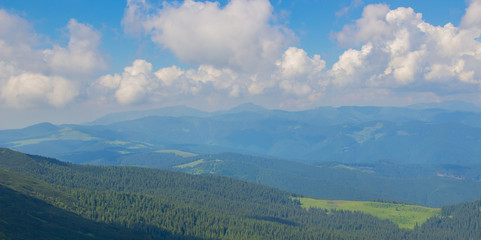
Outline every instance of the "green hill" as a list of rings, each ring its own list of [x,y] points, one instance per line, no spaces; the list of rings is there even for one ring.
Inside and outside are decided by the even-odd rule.
[[[172,153],[150,152],[152,153],[130,154],[121,157],[116,164],[123,165],[150,167],[184,172],[192,174],[206,174],[226,176],[270,186],[291,192],[321,199],[334,199],[366,201],[381,199],[404,202],[433,207],[440,207],[444,205],[476,200],[481,197],[481,182],[479,182],[479,173],[481,169],[479,165],[413,165],[400,164],[390,161],[381,161],[365,164],[342,164],[338,162],[326,162],[315,164],[303,163],[289,160],[250,156],[232,153],[210,154],[205,154],[189,157],[182,157]]]
[[[84,166],[65,163],[53,159],[27,155],[6,149],[0,149],[0,167],[6,172],[13,173],[36,181],[24,180],[11,181],[11,177],[2,176],[0,183],[17,189],[24,194],[29,194],[60,208],[79,215],[89,220],[110,224],[131,230],[147,233],[152,237],[163,239],[170,236],[178,236],[182,239],[194,238],[207,239],[294,239],[300,237],[307,239],[314,239],[329,236],[339,239],[348,239],[353,236],[369,239],[376,235],[383,234],[395,236],[404,232],[395,225],[370,216],[347,213],[338,216],[326,214],[322,211],[306,211],[296,202],[291,199],[292,194],[260,185],[218,176],[195,176],[182,173],[132,167],[106,167]],[[337,225],[353,226],[339,232]],[[361,224],[365,225],[360,231],[355,228]]]
[[[20,193],[0,184],[0,239],[46,239],[44,240],[81,239],[144,239],[149,238],[147,234],[130,230],[123,229],[119,227],[102,223],[95,222],[88,220],[68,211],[55,207],[40,200]]]
[[[443,208],[439,217],[430,218],[420,226],[415,226],[413,230],[399,228],[397,224],[357,211],[334,209],[312,208],[308,210],[302,207],[300,201],[292,199],[299,196],[269,187],[218,176],[200,176],[162,170],[133,167],[111,167],[85,166],[66,163],[49,158],[27,155],[7,149],[0,149],[0,185],[2,185],[2,207],[13,209],[24,207],[22,211],[9,211],[0,218],[0,236],[15,239],[22,239],[24,235],[43,234],[56,239],[73,230],[72,236],[85,239],[89,237],[110,238],[109,228],[127,237],[136,232],[144,239],[342,239],[461,239],[457,236],[472,236],[478,232],[476,225],[465,224],[457,206]],[[451,224],[458,226],[455,233],[449,234],[455,238],[431,238],[439,231],[449,231]],[[479,208],[463,208],[462,213],[469,217],[468,221],[478,216],[473,210],[479,212]],[[59,235],[48,235],[48,229],[59,229]],[[18,231],[18,224],[22,225],[23,229],[35,229],[24,233]],[[101,236],[93,227],[107,230]],[[438,221],[448,225],[437,225]],[[15,221],[21,218],[26,221]]]

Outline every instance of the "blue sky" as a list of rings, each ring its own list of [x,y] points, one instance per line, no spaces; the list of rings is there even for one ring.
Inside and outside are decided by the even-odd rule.
[[[419,1],[404,0],[374,1],[362,0],[328,1],[243,0],[214,2],[204,1],[159,1],[153,0],[107,1],[53,0],[46,1],[24,0],[2,0],[0,7],[0,129],[16,128],[43,121],[58,123],[75,123],[89,121],[107,113],[179,105],[184,105],[210,111],[229,108],[242,103],[251,102],[270,108],[297,110],[321,106],[364,105],[402,106],[419,103],[459,100],[481,105],[481,0]]]

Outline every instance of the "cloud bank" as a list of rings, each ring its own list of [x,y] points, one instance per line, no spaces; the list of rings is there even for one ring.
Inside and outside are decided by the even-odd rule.
[[[271,24],[273,8],[268,0],[232,0],[225,6],[221,8],[218,2],[199,2],[191,0],[187,0],[182,3],[164,3],[161,8],[154,8],[142,0],[129,0],[122,23],[127,33],[136,34],[143,32],[151,37],[152,41],[171,51],[182,61],[199,65],[204,64],[219,67],[227,67],[245,71],[253,70],[262,71],[277,59],[278,54],[293,40],[293,35],[290,30],[280,25]]]
[[[79,95],[82,84],[86,77],[90,77],[99,69],[106,67],[103,58],[97,49],[100,42],[100,34],[89,26],[78,22],[74,19],[70,20],[66,28],[69,33],[69,42],[67,47],[55,45],[50,48],[39,48],[41,36],[35,33],[31,25],[23,18],[0,9],[0,98],[7,106],[17,108],[27,108],[43,106],[49,106],[57,108],[64,107],[72,101]]]
[[[272,7],[268,1],[235,0],[222,7],[216,2],[185,1],[180,4],[164,4],[158,8],[143,1],[131,0],[127,5],[123,21],[125,32],[147,35],[154,42],[175,54],[182,61],[198,65],[198,69],[182,69],[177,66],[162,68],[154,72],[149,68],[143,79],[134,84],[126,84],[131,81],[127,69],[121,75],[107,75],[100,79],[99,83],[115,78],[121,83],[113,89],[118,102],[128,104],[164,98],[177,94],[191,95],[207,94],[211,91],[224,92],[226,97],[252,96],[266,94],[283,96],[280,101],[317,102],[344,95],[354,103],[367,100],[374,102],[393,96],[393,101],[435,101],[444,96],[466,93],[479,93],[481,82],[481,44],[479,40],[481,29],[481,0],[471,1],[459,26],[448,23],[444,26],[434,26],[424,21],[421,13],[417,13],[411,8],[390,9],[388,5],[380,4],[366,5],[361,17],[352,24],[344,26],[343,30],[334,35],[340,45],[349,47],[330,68],[326,68],[326,62],[317,54],[311,56],[303,49],[287,45],[294,39],[289,29],[271,23]],[[130,92],[132,97],[124,97],[122,92]],[[353,1],[357,7],[362,1]]]
[[[260,103],[264,101],[274,102],[278,107],[287,106],[299,107],[324,105],[359,104],[377,105],[381,104],[404,105],[419,102],[430,102],[462,96],[475,96],[481,102],[481,0],[471,0],[458,27],[448,22],[443,26],[435,26],[425,21],[421,14],[408,7],[392,9],[384,4],[373,4],[365,6],[361,17],[333,35],[338,44],[346,49],[333,64],[327,64],[320,53],[310,53],[296,45],[296,36],[285,24],[276,22],[273,7],[268,0],[232,0],[222,7],[218,2],[188,0],[155,5],[145,0],[128,0],[121,24],[126,34],[140,38],[147,38],[161,48],[169,51],[187,66],[155,66],[146,59],[135,59],[120,72],[99,76],[94,73],[107,66],[98,49],[101,39],[100,33],[88,25],[73,19],[68,22],[69,42],[67,46],[38,47],[41,38],[26,20],[0,9],[0,71],[1,99],[4,104],[15,108],[42,106],[64,107],[83,94],[92,99],[123,105],[154,104],[180,99],[185,103],[205,98],[206,103],[216,105],[209,96],[216,95],[220,100],[254,99]],[[349,8],[361,6],[362,1],[354,0]],[[338,12],[339,16],[347,13],[347,8]]]
[[[481,43],[477,40],[481,33],[479,24],[472,24],[478,22],[480,17],[473,15],[472,11],[477,12],[479,1],[474,1],[469,7],[460,27],[453,26],[450,22],[444,26],[434,26],[424,22],[420,13],[416,13],[410,8],[399,8],[391,11],[386,5],[370,5],[365,8],[361,19],[357,20],[355,24],[346,26],[337,36],[339,42],[346,45],[362,44],[361,50],[350,49],[343,54],[333,68],[334,76],[340,68],[345,71],[347,77],[355,84],[367,87],[388,88],[412,87],[412,91],[428,91],[456,84],[455,90],[461,88],[472,88],[472,84],[480,86],[481,82]],[[334,78],[333,82],[339,85],[346,81],[342,78]],[[446,88],[439,94],[449,94],[450,90]]]

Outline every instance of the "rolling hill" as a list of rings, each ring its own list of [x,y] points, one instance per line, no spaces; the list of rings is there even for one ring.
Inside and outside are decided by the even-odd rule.
[[[470,239],[479,236],[480,201],[448,206],[436,211],[433,216],[418,222],[410,229],[404,229],[386,219],[381,219],[354,209],[347,210],[318,207],[303,208],[304,200],[301,196],[255,184],[218,176],[197,176],[160,170],[131,167],[108,167],[75,165],[39,156],[27,155],[7,149],[0,149],[0,199],[2,210],[0,218],[0,237],[15,239],[32,239],[33,234],[39,234],[46,239],[60,239],[68,234],[71,239],[108,239],[116,234],[126,238],[135,234],[132,238],[157,239],[340,239]],[[392,211],[404,211],[405,204],[388,204]],[[385,205],[378,203],[370,203],[372,207]],[[406,216],[415,216],[409,211],[405,211]],[[19,230],[20,223],[24,231]]]
[[[377,199],[381,199],[405,202],[434,207],[474,200],[481,198],[481,183],[479,179],[480,165],[439,165],[417,164],[400,164],[390,161],[381,161],[364,164],[355,163],[347,164],[338,162],[304,163],[290,160],[259,157],[231,153],[191,155],[191,153],[162,151],[127,155],[121,157],[115,165],[150,167],[203,175],[217,175],[226,176],[270,186],[296,193],[324,199],[360,200],[367,201]]]
[[[223,177],[211,176],[196,176],[159,170],[128,167],[100,167],[76,165],[60,162],[54,159],[27,155],[5,149],[0,149],[0,184],[26,195],[30,195],[62,209],[76,214],[89,220],[109,224],[132,231],[139,231],[156,239],[292,239],[300,236],[306,238],[319,238],[324,235],[340,239],[356,236],[366,240],[381,232],[374,229],[380,226],[390,231],[382,234],[395,236],[404,232],[393,224],[368,215],[349,213],[327,215],[321,211],[307,211],[301,208],[297,202],[290,199],[293,195],[276,189]],[[0,229],[9,229],[8,222],[20,216],[13,214],[4,217],[0,223]],[[336,229],[335,225],[345,225],[346,229],[341,230]],[[355,229],[362,221],[364,225],[363,229]],[[15,195],[10,189],[6,194]],[[332,222],[332,226],[328,227],[327,222]]]
[[[109,115],[91,124],[83,125],[55,125],[44,123],[21,129],[0,131],[0,146],[10,148],[28,153],[52,156],[69,162],[100,164],[104,162],[114,162],[123,155],[169,149],[174,149],[198,153],[215,153],[228,152],[297,160],[304,162],[337,161],[347,163],[365,163],[388,159],[402,163],[457,164],[474,164],[479,162],[481,153],[481,112],[461,112],[439,109],[424,109],[377,107],[325,107],[306,111],[292,112],[264,109],[254,105],[244,105],[230,110],[211,113],[202,112],[184,107],[177,107],[139,112],[131,112]]]
[[[270,110],[251,104],[245,104],[230,110],[208,113],[180,106],[163,109],[112,114],[91,124],[82,125],[41,123],[27,128],[0,131],[0,145],[28,153],[55,157],[63,161],[81,164],[135,166],[164,169],[203,175],[221,175],[262,184],[305,195],[327,199],[360,200],[388,199],[435,207],[474,200],[481,197],[480,187],[481,155],[481,114],[477,111],[463,112],[439,108],[347,107],[328,107],[296,112]],[[186,153],[188,156],[179,156],[174,153]]]
[[[144,233],[125,229],[112,225],[92,221],[81,217],[73,213],[53,206],[43,201],[18,192],[0,184],[0,212],[2,213],[0,217],[0,238],[8,240],[11,239],[59,239],[106,239],[145,239],[149,236]],[[2,178],[6,176],[2,175]]]

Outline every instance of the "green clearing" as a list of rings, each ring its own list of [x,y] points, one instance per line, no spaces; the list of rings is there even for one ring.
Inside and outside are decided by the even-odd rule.
[[[376,139],[377,139],[383,136],[383,134],[373,134],[376,130],[380,129],[384,126],[383,125],[382,123],[377,123],[376,126],[370,127],[364,127],[364,129],[358,132],[354,132],[353,134],[348,134],[346,135],[356,139],[354,140],[360,144],[361,144],[374,137]]]
[[[15,147],[20,147],[28,145],[32,145],[37,144],[48,141],[65,140],[76,140],[85,141],[98,140],[98,138],[89,135],[73,129],[67,127],[60,130],[55,134],[51,136],[43,138],[39,138],[29,139],[11,142],[12,144],[16,144]]]
[[[125,145],[129,144],[129,142],[117,140],[113,141],[110,141],[106,142],[107,144],[114,145]]]
[[[198,155],[198,154],[187,152],[182,151],[178,150],[160,150],[155,152],[162,153],[171,153],[185,158],[190,157],[194,157]]]
[[[179,168],[183,169],[184,168],[189,168],[187,167],[191,168],[196,166],[200,164],[205,162],[205,160],[203,159],[201,159],[199,160],[185,164],[174,166],[174,168]]]
[[[336,168],[340,168],[350,170],[357,170],[355,168],[350,166],[340,164],[333,167]]]
[[[413,229],[416,224],[421,225],[429,218],[435,216],[439,216],[441,210],[438,208],[432,208],[415,205],[401,204],[387,203],[379,202],[357,201],[329,200],[323,200],[308,198],[293,198],[299,200],[304,208],[319,208],[331,210],[336,210],[357,211],[368,214],[383,219],[387,219],[396,224],[401,228],[409,229]]]

